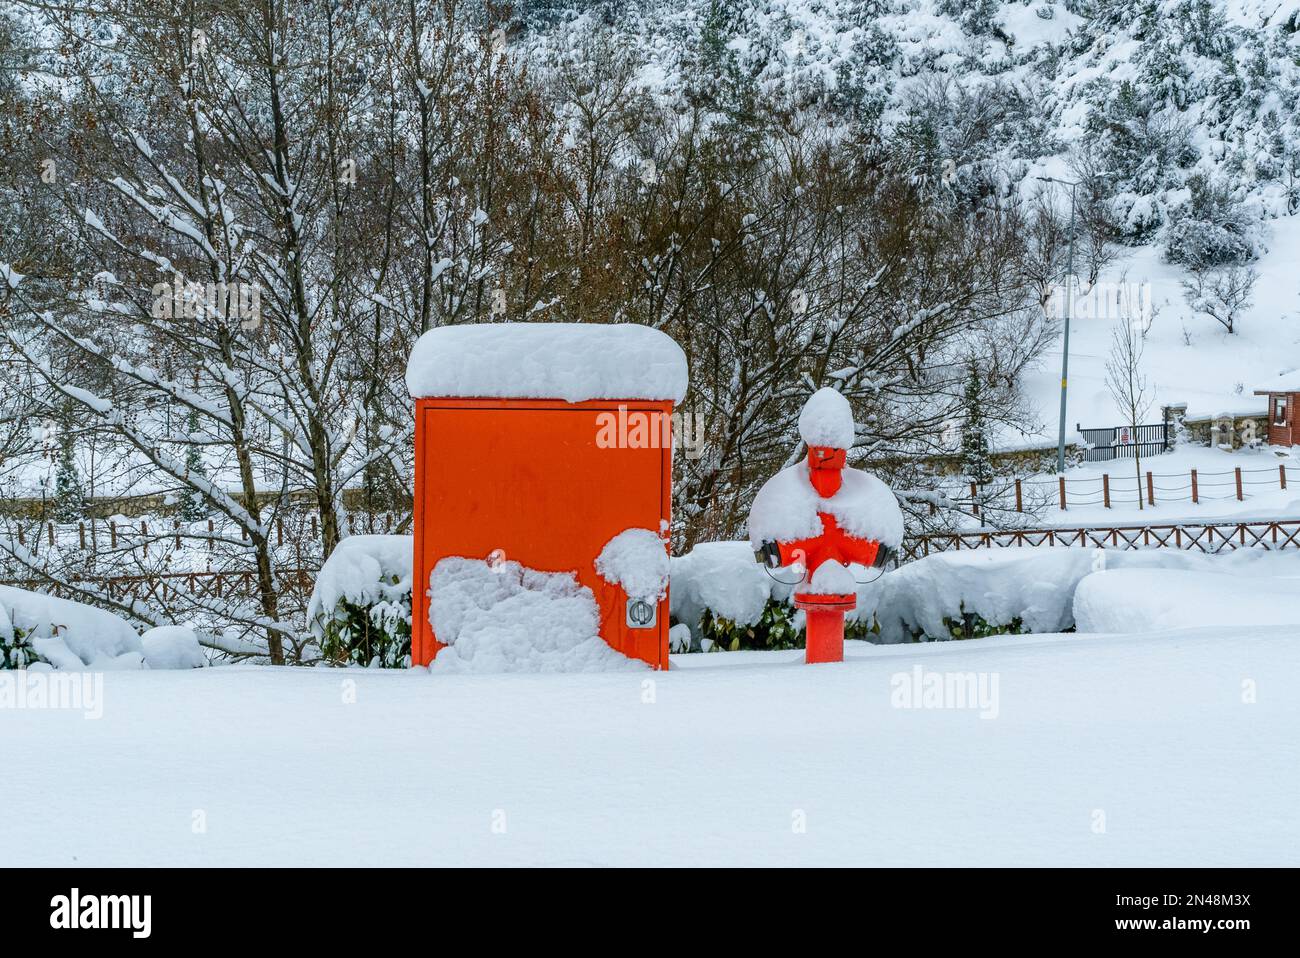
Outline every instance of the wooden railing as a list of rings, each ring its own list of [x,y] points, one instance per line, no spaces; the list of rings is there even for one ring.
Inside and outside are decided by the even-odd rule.
[[[1077,547],[1112,549],[1169,548],[1213,554],[1244,548],[1260,548],[1269,550],[1300,549],[1300,519],[1285,519],[1137,526],[998,530],[939,533],[910,537],[904,541],[901,559],[905,562],[940,552],[1020,546]],[[70,579],[66,585],[40,580],[9,580],[2,584],[78,599],[77,585],[96,590],[117,601],[174,602],[188,596],[198,600],[255,600],[258,594],[256,572],[240,571],[167,573],[123,576],[89,576]],[[317,574],[317,569],[281,569],[274,573],[280,594],[305,607]]]
[[[985,530],[922,535],[905,540],[902,551],[904,561],[946,551],[1014,546],[1051,546],[1123,549],[1169,548],[1213,554],[1243,548],[1300,549],[1300,519],[1252,520],[1156,525],[1016,530]]]
[[[87,576],[72,576],[64,583],[45,580],[9,580],[1,584],[77,599],[81,596],[78,587],[97,591],[115,601],[135,600],[145,602],[152,600],[164,604],[174,602],[185,596],[198,600],[255,600],[258,595],[257,574],[253,571],[164,573],[149,575]],[[304,605],[311,593],[318,571],[309,569],[276,570],[274,575],[279,595],[298,598]]]

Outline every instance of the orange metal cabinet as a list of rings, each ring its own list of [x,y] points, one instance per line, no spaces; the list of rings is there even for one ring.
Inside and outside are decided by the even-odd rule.
[[[572,573],[594,593],[600,612],[602,637],[616,650],[661,669],[668,666],[668,599],[660,600],[653,628],[633,628],[628,624],[627,597],[620,586],[607,584],[595,571],[595,559],[609,540],[627,528],[667,529],[671,497],[671,450],[657,432],[651,448],[603,448],[598,442],[603,414],[653,414],[666,423],[674,405],[669,401],[601,400],[573,403],[557,400],[420,398],[415,402],[416,434],[412,663],[426,666],[442,647],[433,633],[428,617],[430,575],[438,560],[453,556],[487,559],[496,553],[531,569]]]

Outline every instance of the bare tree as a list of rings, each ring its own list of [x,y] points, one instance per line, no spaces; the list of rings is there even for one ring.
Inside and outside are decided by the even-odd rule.
[[[1184,280],[1182,284],[1185,298],[1191,308],[1216,320],[1230,334],[1235,332],[1241,314],[1252,305],[1254,287],[1259,275],[1253,268],[1235,266],[1222,269],[1203,269],[1193,271],[1191,279]]]
[[[1149,409],[1152,402],[1148,382],[1143,371],[1143,356],[1149,319],[1133,309],[1134,304],[1127,302],[1112,330],[1112,341],[1106,364],[1106,385],[1133,442],[1139,508],[1144,509],[1140,445],[1137,440],[1138,428]]]

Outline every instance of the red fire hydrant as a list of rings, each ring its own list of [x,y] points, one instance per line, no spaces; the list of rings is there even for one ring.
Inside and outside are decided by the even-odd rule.
[[[758,560],[770,568],[791,567],[803,576],[794,592],[794,603],[806,616],[806,663],[843,661],[844,617],[857,606],[857,583],[848,566],[883,568],[895,556],[903,534],[902,514],[892,493],[876,476],[846,466],[847,449],[853,445],[854,427],[849,403],[834,389],[824,387],[810,398],[799,418],[800,434],[810,449],[806,459],[778,473],[760,489],[750,513],[750,537]]]

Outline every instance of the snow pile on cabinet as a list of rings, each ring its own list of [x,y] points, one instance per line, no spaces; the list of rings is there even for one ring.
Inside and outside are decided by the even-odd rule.
[[[423,334],[413,347],[405,379],[412,397],[557,399],[574,402],[598,399],[658,400],[682,401],[688,384],[686,355],[671,337],[651,327],[634,324],[490,323],[438,327]]]
[[[438,640],[446,644],[431,664],[430,671],[485,673],[510,672],[593,672],[639,669],[646,666],[613,650],[599,635],[599,612],[593,593],[570,573],[551,573],[529,569],[509,560],[496,563],[450,556],[439,561],[430,576],[430,622]]]
[[[613,537],[604,547],[594,563],[597,573],[609,583],[620,586],[629,597],[655,601],[662,599],[668,588],[670,565],[666,544],[656,533],[648,529],[630,528]]]

